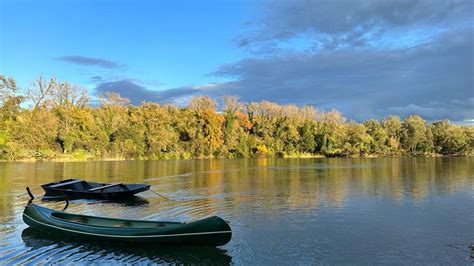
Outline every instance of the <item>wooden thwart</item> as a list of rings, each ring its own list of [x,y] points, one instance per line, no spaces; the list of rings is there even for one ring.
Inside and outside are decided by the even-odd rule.
[[[53,185],[52,185],[48,187],[55,188],[56,188],[69,185],[79,183],[84,181],[82,180],[71,180],[73,181],[63,182],[65,183],[60,183]]]
[[[111,184],[99,187],[94,188],[87,190],[90,192],[95,192],[93,191],[101,190],[112,187],[119,186],[123,185],[123,183],[119,183],[117,184]]]

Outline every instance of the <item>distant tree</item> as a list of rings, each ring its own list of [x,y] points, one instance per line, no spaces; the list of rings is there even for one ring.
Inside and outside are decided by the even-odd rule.
[[[4,120],[12,120],[16,113],[20,112],[20,105],[24,98],[23,96],[17,94],[19,89],[18,88],[15,80],[11,77],[7,77],[0,74],[0,121]]]
[[[433,134],[430,127],[427,125],[426,124],[425,134],[426,138],[425,139],[421,144],[420,146],[420,150],[427,153],[432,153],[434,148],[433,138]]]
[[[102,106],[126,106],[130,104],[130,99],[123,97],[118,93],[112,92],[105,92],[105,94],[100,94],[98,95],[99,101],[100,102]]]
[[[36,79],[36,80],[32,82],[31,86],[26,91],[26,96],[33,104],[33,109],[44,108],[51,104],[51,98],[53,91],[53,86],[57,86],[57,82],[55,78],[51,78],[51,79],[47,81],[41,76]]]
[[[316,138],[316,134],[315,136],[317,126],[315,121],[311,120],[307,120],[299,129],[300,138],[300,150],[301,152],[314,153],[316,152],[317,145]]]
[[[399,152],[401,134],[402,124],[399,117],[397,116],[388,116],[381,121],[381,124],[383,128],[387,135],[386,146],[393,152]]]
[[[236,96],[223,96],[223,100],[225,104],[223,111],[225,120],[225,131],[226,135],[224,139],[229,140],[234,137],[235,137],[233,133],[238,125],[236,125],[237,116],[238,112],[240,112],[242,105],[243,104],[239,103],[239,98]]]
[[[52,96],[52,100],[55,105],[64,106],[68,105],[80,108],[82,108],[86,106],[89,100],[89,97],[85,88],[82,88],[77,85],[71,84],[64,81],[60,83],[54,83],[57,85],[53,87]]]
[[[288,117],[280,117],[275,120],[275,131],[273,135],[275,140],[272,144],[269,144],[277,154],[282,155],[295,153],[297,149],[297,146],[300,140],[297,125],[294,120]]]
[[[434,122],[431,126],[431,130],[433,134],[434,147],[434,151],[438,153],[445,154],[457,154],[461,153],[468,152],[469,148],[469,143],[468,136],[465,131],[462,127],[449,124],[449,120],[444,120],[442,121]]]
[[[58,127],[58,118],[52,113],[44,109],[36,109],[34,110],[26,110],[17,115],[15,124],[12,125],[13,137],[14,141],[21,144],[22,148],[29,157],[35,157],[39,159],[47,159],[50,157],[54,157],[53,154],[59,151],[59,147],[56,142]]]
[[[1,74],[0,75],[0,106],[3,106],[10,98],[14,97],[18,89],[16,83],[16,81],[11,77],[7,77]]]
[[[387,140],[388,136],[380,122],[374,119],[370,119],[372,120],[368,120],[363,123],[367,131],[367,132],[371,138],[370,145],[370,152],[375,153],[379,153],[384,152],[386,151],[388,147],[386,145]]]
[[[41,76],[31,83],[33,84],[26,91],[26,96],[33,104],[33,109],[42,108],[52,108],[56,106],[70,106],[82,108],[86,106],[89,100],[89,98],[86,89],[82,88],[77,85],[74,85],[64,81],[60,82],[54,77],[47,81]]]
[[[474,154],[474,126],[464,126],[463,128],[466,138],[466,154]]]
[[[242,131],[242,127],[239,122],[239,115],[241,115],[242,103],[239,102],[238,96],[223,96],[224,106],[223,111],[224,121],[224,145],[227,153],[233,154],[237,153],[238,148],[241,136],[244,132]],[[237,154],[234,156],[242,156],[242,154]]]
[[[345,129],[346,118],[339,112],[333,109],[332,111],[319,114],[317,118],[318,124],[316,132],[316,137],[318,145],[318,152],[325,154],[329,156],[337,156],[342,155],[342,151],[347,133]]]
[[[4,76],[0,74],[0,159],[17,159],[21,157],[22,149],[15,141],[14,137],[15,133],[13,129],[16,122],[16,117],[21,111],[20,105],[23,99],[22,96],[17,94],[18,90],[16,82],[13,78]]]
[[[192,154],[193,154],[197,157],[206,157],[216,155],[222,151],[223,139],[223,135],[222,126],[224,122],[224,118],[220,115],[216,113],[216,109],[217,105],[213,99],[208,96],[198,96],[192,98],[188,106],[188,110],[192,113],[185,112],[185,116],[187,116],[187,126],[186,135],[190,138]]]
[[[192,98],[191,99],[188,105],[189,109],[194,111],[207,110],[211,110],[215,111],[217,107],[217,104],[211,97],[207,96],[196,96]]]
[[[95,122],[94,117],[90,109],[71,106],[56,106],[53,110],[54,114],[58,117],[59,121],[57,135],[57,139],[64,153],[70,153],[76,150],[89,151],[95,155],[99,155],[103,152],[99,149],[102,145],[100,140],[96,137],[100,131],[99,128]]]
[[[352,122],[346,125],[346,136],[344,144],[342,148],[344,153],[346,156],[353,155],[363,155],[368,153],[372,142],[372,137],[367,133],[367,129],[363,124],[359,124]]]
[[[419,151],[423,151],[425,143],[428,141],[426,133],[426,122],[420,116],[416,115],[411,115],[405,119],[402,125],[402,140],[403,148],[408,151],[412,153]]]
[[[146,102],[141,105],[137,110],[141,116],[141,122],[145,127],[145,145],[147,154],[153,158],[164,158],[175,155],[179,148],[177,147],[179,139],[179,133],[173,126],[173,122],[174,120],[173,115],[175,107],[166,106],[162,106],[156,103]]]

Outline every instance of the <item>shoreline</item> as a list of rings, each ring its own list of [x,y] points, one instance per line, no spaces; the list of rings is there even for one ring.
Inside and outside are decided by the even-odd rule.
[[[0,160],[0,163],[17,162],[27,163],[48,162],[97,162],[120,161],[158,161],[181,160],[195,160],[218,159],[265,159],[263,158],[272,159],[311,159],[320,158],[318,159],[327,158],[391,158],[409,157],[416,158],[437,158],[444,157],[442,158],[459,157],[474,157],[474,154],[453,154],[449,155],[439,154],[400,154],[378,155],[349,156],[327,156],[319,154],[291,154],[293,155],[273,156],[240,157],[200,157],[178,158],[122,158],[118,157],[110,158],[77,158],[69,157],[46,159],[38,159],[32,158],[13,160]]]

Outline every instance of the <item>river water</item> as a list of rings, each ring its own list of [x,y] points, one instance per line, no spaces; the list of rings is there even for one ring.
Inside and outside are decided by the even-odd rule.
[[[474,158],[401,158],[346,159],[247,159],[152,161],[0,163],[0,223],[0,264],[77,263],[115,264],[120,263],[148,264],[152,263],[261,265],[266,264],[332,264],[349,263],[370,264],[377,263],[400,264],[426,263],[449,264],[473,264],[469,244],[474,244]],[[93,241],[80,241],[53,236],[28,228],[21,219],[22,210],[28,200],[28,196],[20,196],[29,185],[37,196],[43,194],[38,185],[68,178],[78,178],[104,182],[149,183],[151,189],[171,199],[166,199],[148,191],[141,193],[135,200],[123,203],[86,200],[72,200],[66,212],[136,219],[187,221],[213,215],[220,216],[232,222],[233,238],[227,245],[218,248],[145,246],[136,244],[102,243]],[[44,202],[37,198],[36,203],[55,209],[63,209],[64,202]]]

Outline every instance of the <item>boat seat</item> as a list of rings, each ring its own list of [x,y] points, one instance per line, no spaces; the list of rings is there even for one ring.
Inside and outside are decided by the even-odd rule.
[[[131,223],[127,221],[122,222],[117,224],[112,225],[115,227],[127,227],[131,226]]]
[[[79,180],[75,179],[77,180],[67,181],[69,182],[60,183],[49,186],[51,188],[56,188],[60,187],[74,184],[78,183],[83,182],[83,180]]]
[[[87,224],[88,220],[88,218],[86,217],[76,216],[78,217],[72,217],[65,219],[65,220],[77,223],[86,224]]]
[[[87,190],[90,192],[95,192],[93,191],[101,190],[112,187],[119,186],[123,185],[123,183],[119,183],[117,184],[111,184],[99,187],[94,188]]]

